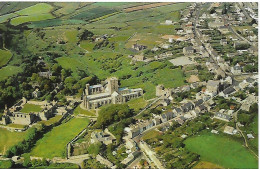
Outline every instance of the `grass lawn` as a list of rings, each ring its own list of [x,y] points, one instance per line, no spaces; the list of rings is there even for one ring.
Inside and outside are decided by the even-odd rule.
[[[88,116],[96,116],[95,112],[90,110],[85,110],[80,107],[80,105],[74,110],[74,114],[76,115],[80,114]]]
[[[80,42],[80,47],[90,52],[94,51],[93,50],[94,45],[95,47],[95,43],[93,43],[87,40],[84,40]]]
[[[23,140],[26,135],[27,131],[23,132],[12,132],[2,128],[0,128],[0,153],[2,153],[5,149],[5,151],[10,147],[14,145]]]
[[[8,124],[8,127],[19,128],[23,129],[24,127],[25,129],[26,125],[16,124],[10,123],[12,124]]]
[[[49,126],[59,121],[62,117],[62,115],[55,115],[57,116],[53,117],[46,121],[40,121],[39,124],[45,124],[43,125]]]
[[[144,98],[142,97],[134,99],[133,99],[126,103],[128,104],[130,108],[135,109],[133,110],[137,111],[144,108],[147,104],[146,100],[142,99]]]
[[[142,138],[144,141],[150,139],[151,139],[159,135],[160,135],[160,133],[154,129],[150,131],[145,133],[143,137]]]
[[[28,104],[27,102],[21,110],[22,113],[39,112],[42,110],[42,109],[40,105]]]
[[[200,155],[202,160],[208,161],[226,168],[257,168],[258,166],[258,162],[254,155],[249,152],[246,148],[242,146],[242,144],[237,141],[230,139],[229,137],[216,135],[212,134],[208,133],[210,134],[204,134],[200,136],[191,137],[184,141],[184,142],[186,146],[185,147],[189,150]]]
[[[43,139],[38,140],[34,148],[32,149],[31,154],[33,156],[43,157],[47,158],[60,157],[65,157],[66,155],[66,144],[72,139],[82,130],[87,126],[89,122],[89,118],[74,118],[65,123],[53,128],[51,131],[44,135]]]
[[[12,53],[8,50],[4,50],[0,49],[0,67],[1,67],[7,64],[8,62],[11,58],[12,57]]]
[[[0,81],[1,81],[9,77],[18,73],[22,71],[22,68],[21,68],[17,66],[6,66],[0,69]]]

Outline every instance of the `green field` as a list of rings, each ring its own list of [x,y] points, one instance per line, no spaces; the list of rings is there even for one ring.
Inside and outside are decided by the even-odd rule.
[[[32,149],[31,154],[33,156],[44,157],[48,158],[59,157],[65,157],[66,155],[66,144],[72,139],[82,130],[88,125],[89,121],[89,119],[85,118],[74,118],[65,123],[53,128],[51,131],[44,135],[43,139],[38,140],[34,148]]]
[[[22,113],[39,112],[42,110],[42,109],[40,105],[28,104],[27,102],[21,110]]]
[[[12,146],[23,140],[25,138],[27,131],[23,132],[12,132],[2,128],[0,128],[0,153],[4,153],[2,152],[5,151]]]
[[[184,147],[191,151],[200,155],[201,156],[201,160],[210,162],[221,166],[227,168],[257,168],[258,166],[258,162],[254,155],[249,152],[241,143],[230,138],[225,136],[221,136],[212,134],[204,134],[199,136],[191,137],[184,141],[184,142],[186,146]]]
[[[11,123],[7,125],[9,127],[18,128],[22,129],[26,127],[26,125],[17,124]]]
[[[90,110],[85,110],[80,107],[80,104],[74,111],[73,113],[76,115],[81,114],[81,115],[92,116],[96,116],[95,112]]]
[[[13,66],[6,66],[0,69],[0,81],[1,81],[9,77],[10,76],[14,75],[22,71],[22,68],[21,67]]]
[[[143,97],[141,97],[139,98],[133,99],[127,102],[127,103],[131,109],[135,109],[133,110],[137,111],[144,108],[147,104],[147,100],[146,102]]]
[[[11,58],[12,57],[12,53],[8,50],[4,50],[0,49],[0,67],[1,67],[7,64]]]
[[[45,3],[38,3],[38,4],[31,6],[27,8],[21,10],[17,12],[15,12],[16,14],[21,15],[34,15],[39,14],[48,13],[53,9],[52,5]]]
[[[39,21],[51,19],[55,18],[50,14],[48,13],[44,14],[40,14],[25,16],[21,16],[13,18],[10,23],[15,26],[28,22]]]
[[[252,133],[250,132],[255,138],[253,139],[249,139],[250,146],[251,145],[252,145],[251,149],[252,148],[256,151],[254,152],[258,152],[258,116],[255,116],[254,119],[253,124],[252,122],[249,126],[249,132],[251,129]]]
[[[59,121],[62,117],[62,115],[55,115],[57,116],[53,117],[46,121],[40,121],[39,124],[45,124],[43,125],[49,126]]]
[[[18,16],[14,13],[9,13],[11,14],[8,14],[0,16],[0,23],[3,23],[7,21],[12,18]]]

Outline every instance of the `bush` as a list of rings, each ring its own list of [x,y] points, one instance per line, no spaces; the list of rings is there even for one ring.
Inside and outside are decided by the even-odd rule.
[[[2,160],[4,161],[0,161],[0,168],[13,168],[14,163],[10,160]]]

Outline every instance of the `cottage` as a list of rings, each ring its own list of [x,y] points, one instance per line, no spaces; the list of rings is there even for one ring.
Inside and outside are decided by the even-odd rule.
[[[224,130],[224,133],[232,135],[237,133],[237,130],[232,127],[228,126],[226,126]]]
[[[166,25],[170,25],[174,23],[173,22],[172,20],[166,20],[165,23]]]
[[[229,27],[227,26],[221,26],[217,29],[223,34],[226,34],[230,32],[229,29]]]
[[[203,103],[203,99],[200,99],[198,100],[194,103],[195,107],[196,107],[202,104]]]
[[[255,137],[251,134],[247,134],[248,139],[254,139]]]
[[[175,115],[176,116],[183,114],[182,113],[182,112],[181,108],[175,108],[174,107],[173,112]]]
[[[132,60],[135,61],[144,61],[145,59],[146,58],[142,55],[137,55],[133,56]]]
[[[132,163],[141,153],[142,152],[134,151],[136,152],[132,152],[132,153],[128,155],[128,157],[124,159],[121,163],[125,165],[128,165]]]
[[[231,67],[231,73],[233,73],[235,75],[240,75],[242,70],[241,66],[237,63],[235,66]]]
[[[215,114],[213,118],[214,118],[228,122],[232,119],[231,116],[223,113],[218,112],[216,113]]]
[[[39,74],[39,76],[43,77],[48,78],[52,77],[52,72],[50,71],[46,71],[48,72],[41,72],[37,73]]]
[[[224,26],[224,22],[209,22],[208,25],[210,28],[218,28],[222,26]]]
[[[132,47],[134,49],[138,51],[139,51],[143,50],[147,48],[147,46],[135,44],[133,44]]]
[[[157,117],[153,119],[153,123],[155,126],[160,124],[161,122],[160,118]]]
[[[106,165],[108,168],[112,168],[113,167],[113,163],[112,163],[100,155],[99,154],[96,156],[96,160],[100,162],[100,163]]]
[[[181,106],[181,108],[183,112],[187,112],[193,109],[194,108],[194,104],[190,102],[186,103],[185,104]]]
[[[184,47],[183,49],[183,53],[186,55],[190,55],[194,53],[194,48],[191,46],[187,47]]]
[[[202,113],[208,112],[207,111],[207,107],[203,104],[202,104],[198,106],[194,109],[197,110]]]
[[[225,39],[221,39],[220,42],[220,44],[224,46],[227,45],[227,40]]]
[[[39,88],[36,88],[32,93],[32,97],[35,98],[39,98],[41,95],[41,91],[40,93]]]
[[[231,85],[230,87],[226,88],[226,89],[219,93],[219,96],[225,97],[229,97],[230,95],[231,94],[236,91]]]
[[[220,82],[218,81],[209,80],[207,83],[206,89],[205,93],[211,96],[211,97],[215,96],[218,92],[219,90]]]

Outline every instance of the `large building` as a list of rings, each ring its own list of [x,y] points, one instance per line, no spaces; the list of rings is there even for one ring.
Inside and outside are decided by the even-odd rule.
[[[115,77],[111,77],[106,80],[104,84],[99,84],[91,86],[88,84],[86,84],[86,88],[83,94],[83,102],[84,106],[88,109],[96,109],[102,106],[102,105],[113,104],[119,104],[124,103],[134,98],[136,98],[142,95],[143,95],[143,91],[141,88],[133,89],[123,88],[119,88],[118,81],[119,80]]]

